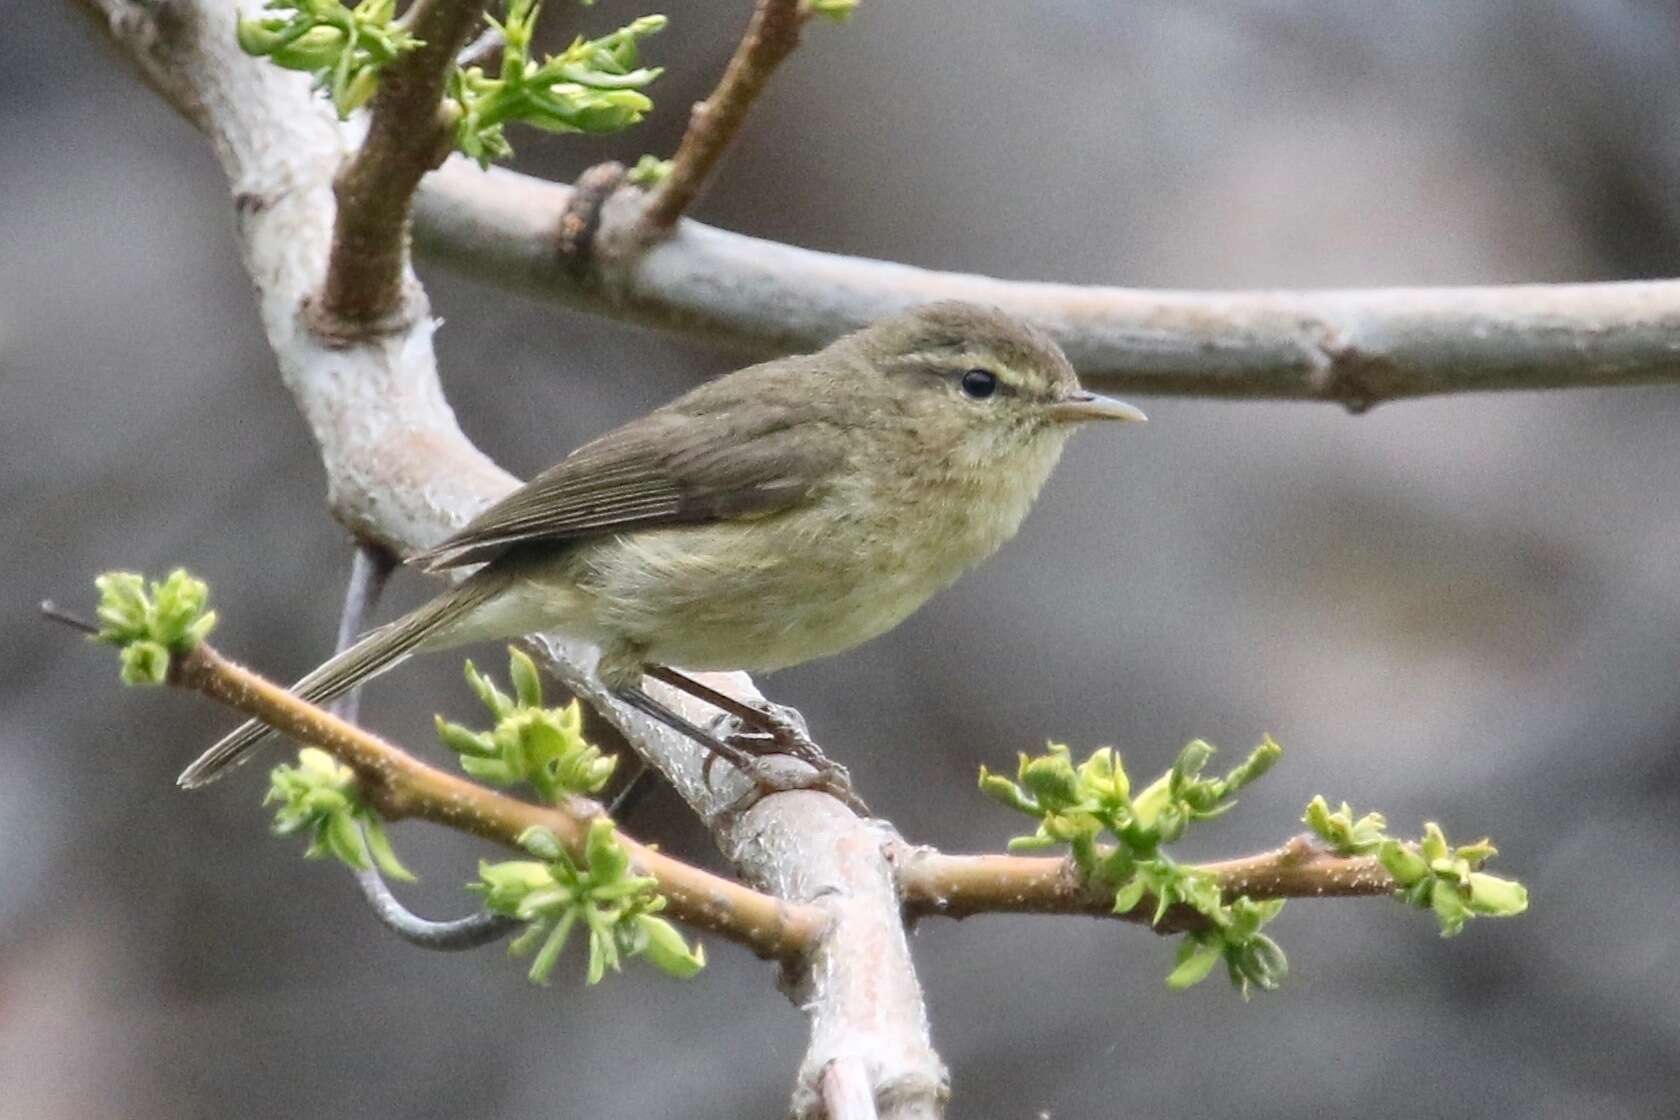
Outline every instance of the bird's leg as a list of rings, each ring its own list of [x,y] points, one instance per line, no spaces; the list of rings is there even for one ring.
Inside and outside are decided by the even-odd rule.
[[[750,753],[722,740],[655,699],[640,687],[612,688],[612,695],[628,706],[683,734],[708,750],[713,756],[721,758],[745,773],[752,772],[754,758]]]
[[[743,701],[710,687],[686,674],[665,666],[647,666],[644,671],[650,676],[717,707],[724,713],[723,720],[757,729],[758,734],[723,733],[719,737],[756,755],[785,754],[804,762],[818,772],[831,789],[843,790],[842,800],[855,809],[863,804],[853,789],[849,773],[844,766],[829,759],[811,738],[803,717],[795,709],[767,702],[762,706]],[[713,731],[720,725],[714,722]]]
[[[827,758],[811,738],[803,717],[794,709],[766,702],[761,706],[732,697],[676,670],[661,666],[648,666],[646,674],[712,705],[743,725],[755,729],[757,735],[736,734],[722,736],[754,754],[784,753],[803,761],[822,772],[835,774],[847,781],[845,769]]]
[[[712,762],[720,757],[754,782],[756,789],[735,811],[742,811],[767,794],[795,790],[812,790],[831,794],[860,814],[867,814],[867,808],[842,778],[836,780],[833,767],[812,767],[817,771],[812,780],[791,780],[788,775],[767,774],[761,761],[755,755],[699,726],[655,699],[641,688],[632,686],[611,689],[613,695],[628,706],[685,735],[710,753],[703,774],[708,777]]]

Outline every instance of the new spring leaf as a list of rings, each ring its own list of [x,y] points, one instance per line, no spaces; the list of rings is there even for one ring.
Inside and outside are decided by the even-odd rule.
[[[161,684],[166,680],[172,656],[188,653],[206,637],[218,620],[214,611],[207,610],[208,585],[178,568],[164,580],[147,583],[139,573],[117,571],[104,574],[94,580],[101,597],[95,613],[101,625],[95,640],[120,647],[122,662],[121,679],[127,684]]]

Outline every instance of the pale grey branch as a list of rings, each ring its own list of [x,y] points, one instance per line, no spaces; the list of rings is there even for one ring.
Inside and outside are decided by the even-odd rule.
[[[827,1120],[876,1120],[878,1115],[870,1090],[866,1072],[861,1062],[854,1059],[838,1059],[823,1074],[821,1084],[823,1101]]]
[[[1390,399],[1459,392],[1680,382],[1680,281],[1325,291],[1208,292],[1164,291],[1004,280],[808,250],[681,221],[668,239],[646,250],[634,235],[641,195],[623,190],[605,205],[594,245],[594,270],[581,276],[562,265],[554,249],[554,224],[572,195],[568,187],[455,159],[424,181],[416,202],[416,239],[428,256],[506,288],[548,296],[567,305],[769,354],[812,350],[893,310],[936,299],[959,298],[995,305],[1041,324],[1059,339],[1089,385],[1152,394],[1335,401],[1357,409]]]

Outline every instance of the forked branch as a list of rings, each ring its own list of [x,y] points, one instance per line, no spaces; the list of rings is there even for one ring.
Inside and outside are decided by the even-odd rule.
[[[427,820],[522,851],[520,839],[530,828],[548,828],[574,855],[583,853],[590,820],[601,812],[598,805],[578,797],[555,809],[512,798],[425,763],[366,731],[301,700],[264,678],[223,658],[209,644],[201,644],[174,664],[172,680],[266,723],[293,738],[320,747],[357,773],[369,802],[388,820],[409,817]],[[674,918],[732,940],[767,958],[791,961],[810,949],[827,923],[822,911],[810,905],[777,899],[674,859],[622,836],[638,870],[655,878]]]
[[[450,122],[440,109],[448,70],[482,16],[486,0],[418,0],[406,19],[420,45],[386,66],[372,102],[367,134],[358,152],[333,181],[337,207],[326,277],[316,312],[316,328],[329,338],[351,337],[392,327],[388,321],[401,310],[403,279],[407,264],[407,227],[414,194],[422,177],[441,163],[449,151]]]

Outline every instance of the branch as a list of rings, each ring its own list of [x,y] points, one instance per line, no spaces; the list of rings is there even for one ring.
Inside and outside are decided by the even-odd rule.
[[[171,682],[192,689],[263,722],[293,738],[321,748],[357,773],[369,803],[389,820],[417,817],[525,852],[518,840],[531,827],[549,829],[574,856],[582,859],[590,820],[601,812],[597,804],[577,797],[561,808],[541,806],[504,795],[423,762],[370,733],[300,699],[257,674],[227,660],[203,642],[171,666]],[[817,942],[828,920],[818,907],[773,898],[674,859],[620,834],[637,870],[656,879],[672,917],[745,946],[762,957],[793,962]]]
[[[349,147],[350,136],[325,105],[310,95],[308,77],[248,59],[235,46],[233,0],[82,0],[155,87],[209,135],[235,194],[241,249],[258,291],[262,321],[284,379],[322,452],[331,510],[360,538],[404,555],[431,546],[517,484],[461,434],[439,386],[429,316],[404,315],[394,333],[352,337],[346,345],[327,346],[301,312],[319,285],[331,243],[332,175]],[[692,743],[604,698],[592,672],[596,652],[582,645],[539,635],[534,641],[560,679],[621,729],[632,748],[659,768],[712,826],[721,848],[748,881],[777,897],[820,907],[828,921],[816,945],[786,977],[788,991],[810,1018],[812,1035],[794,1096],[801,1115],[819,1113],[821,1073],[836,1059],[857,1059],[865,1068],[886,1120],[937,1115],[945,1094],[945,1069],[931,1046],[924,1002],[913,968],[891,873],[882,849],[892,830],[858,819],[828,796],[800,791],[766,797],[743,814],[723,811],[745,785],[722,781],[712,790],[700,778],[702,758]],[[709,677],[707,682],[742,699],[758,697],[745,673]],[[667,704],[698,722],[712,714],[661,685],[650,686]],[[404,295],[422,313],[425,302],[416,283],[403,284]]]
[[[1052,332],[1092,387],[1159,395],[1334,401],[1357,411],[1387,400],[1466,392],[1680,383],[1672,346],[1680,330],[1680,280],[1440,288],[1230,292],[1163,291],[1008,280],[807,250],[681,220],[670,237],[648,250],[636,235],[641,208],[634,195],[608,205],[592,267],[579,272],[554,252],[554,221],[571,204],[572,188],[502,169],[484,171],[456,156],[422,181],[414,201],[414,242],[437,260],[496,286],[764,356],[816,350],[840,335],[903,307],[948,297],[995,304]],[[221,146],[202,87],[179,68],[180,32],[197,8],[186,0],[74,0],[116,37],[146,83]]]
[[[638,206],[634,192],[623,192],[604,207],[591,270],[580,277],[555,258],[552,220],[571,200],[570,188],[496,168],[487,173],[454,158],[423,183],[416,202],[416,244],[439,261],[509,290],[545,296],[571,307],[658,327],[762,355],[817,350],[835,337],[907,306],[950,297],[993,304],[1050,330],[1091,387],[1148,394],[1335,401],[1356,411],[1387,400],[1446,393],[1680,382],[1673,341],[1680,336],[1680,281],[1327,291],[1190,292],[1014,281],[808,250],[682,221],[667,239],[648,249],[637,237]]]
[[[697,197],[710,172],[744,123],[750,107],[763,91],[779,63],[797,47],[803,20],[799,0],[757,0],[754,14],[716,89],[707,99],[695,104],[668,177],[654,190],[638,220],[638,237],[648,245],[666,235]]]
[[[1069,859],[999,855],[949,855],[931,849],[903,847],[893,854],[906,913],[912,917],[935,915],[959,918],[985,913],[1081,914],[1151,924],[1156,902],[1148,898],[1126,913],[1114,913],[1114,887],[1082,880]],[[1341,856],[1303,834],[1277,849],[1242,858],[1197,866],[1215,875],[1229,900],[1244,894],[1254,899],[1390,896],[1398,887],[1374,856]],[[1171,907],[1155,929],[1164,934],[1201,928],[1206,919],[1186,905]]]
[[[355,157],[338,176],[333,187],[337,205],[332,248],[318,312],[320,329],[330,337],[348,337],[367,330],[385,329],[403,303],[402,283],[407,263],[407,228],[413,195],[423,175],[439,165],[449,150],[449,121],[440,109],[447,71],[481,17],[486,0],[419,0],[405,18],[421,45],[390,63],[380,76],[366,137]]]
[[[856,1059],[838,1059],[827,1067],[821,1078],[821,1094],[826,1120],[876,1120],[877,1114],[873,1095],[865,1070]]]

